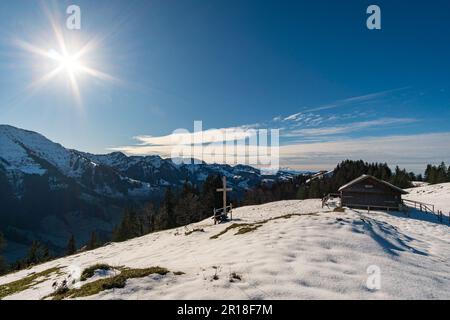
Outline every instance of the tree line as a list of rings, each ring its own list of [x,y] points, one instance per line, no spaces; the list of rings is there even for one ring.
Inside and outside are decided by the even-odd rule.
[[[432,184],[436,184],[450,182],[450,165],[448,168],[444,162],[443,161],[440,165],[436,166],[432,165],[428,165],[425,171],[424,180],[424,181],[429,183]]]
[[[253,205],[282,200],[304,199],[321,198],[330,193],[337,193],[340,187],[364,174],[375,176],[377,178],[391,183],[403,189],[412,187],[412,181],[424,181],[423,177],[412,172],[408,172],[404,169],[400,169],[397,165],[393,172],[386,163],[368,163],[361,160],[356,161],[352,160],[345,160],[337,165],[335,169],[328,174],[326,173],[314,179],[312,176],[298,176],[291,180],[274,182],[270,184],[263,183],[252,189],[247,190],[243,202],[244,205]],[[425,174],[425,180],[429,177]],[[432,172],[432,168],[428,171]]]
[[[401,188],[407,188],[412,187],[412,181],[424,181],[432,184],[450,182],[450,168],[443,163],[437,166],[428,165],[423,176],[412,173],[398,167],[392,171],[386,163],[369,163],[362,161],[346,160],[337,165],[335,169],[329,174],[325,174],[314,180],[311,175],[299,175],[287,181],[275,181],[271,183],[262,183],[257,186],[246,191],[242,198],[232,200],[234,207],[246,205],[254,205],[283,200],[321,198],[328,193],[337,193],[340,187],[363,174],[368,174],[389,182]],[[140,206],[125,208],[120,222],[112,232],[111,241],[118,242],[123,241],[157,231],[174,228],[203,220],[212,216],[214,208],[218,208],[222,206],[221,194],[216,191],[222,184],[221,177],[217,175],[212,175],[207,177],[201,188],[193,185],[186,181],[181,189],[174,189],[168,187],[161,202],[149,202]],[[37,241],[33,241],[26,256],[11,265],[7,265],[1,254],[6,242],[0,233],[0,274],[10,270],[18,270],[57,258],[50,251],[46,245]],[[106,242],[100,241],[96,233],[92,232],[90,239],[80,250],[93,250]],[[72,255],[79,251],[74,235],[70,235],[67,245],[65,255]]]
[[[65,251],[62,255],[56,255],[50,250],[49,246],[42,242],[35,240],[33,241],[28,249],[27,254],[21,259],[19,259],[8,265],[2,257],[0,256],[0,275],[10,271],[16,271],[28,268],[32,266],[53,260],[60,257],[73,255],[79,251],[83,251],[92,250],[101,246],[104,242],[98,241],[96,231],[92,232],[88,242],[78,250],[74,234],[70,236]],[[0,254],[2,249],[7,244],[0,232]]]
[[[168,187],[163,198],[160,202],[148,202],[143,205],[124,208],[123,215],[121,221],[113,231],[111,236],[110,241],[119,242],[144,235],[153,232],[177,227],[200,221],[213,215],[213,209],[222,206],[221,194],[215,191],[222,186],[222,181],[220,175],[211,175],[206,178],[201,188],[194,186],[186,180],[181,189],[175,189]],[[0,257],[0,274],[10,271],[20,270],[31,266],[49,261],[59,257],[53,254],[46,244],[34,240],[31,244],[25,257],[9,265]],[[81,251],[90,250],[94,249],[104,244],[107,240],[101,241],[93,231],[88,242],[79,249],[74,235],[70,235],[64,254],[59,256],[69,256]],[[5,242],[0,233],[0,254]]]
[[[175,190],[170,187],[167,188],[164,197],[159,205],[151,202],[139,208],[129,208],[125,209],[122,220],[112,233],[112,241],[120,242],[126,240],[153,232],[177,227],[200,221],[212,216],[214,208],[218,208],[222,206],[222,200],[221,196],[216,190],[222,186],[221,176],[216,175],[209,175],[200,189],[186,181],[180,190]]]

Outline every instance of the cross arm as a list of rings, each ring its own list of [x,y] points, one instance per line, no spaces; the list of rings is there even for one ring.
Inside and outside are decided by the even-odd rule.
[[[222,192],[225,190],[222,188],[220,188],[215,190],[218,192]],[[225,191],[231,191],[234,189],[230,188],[226,188]]]

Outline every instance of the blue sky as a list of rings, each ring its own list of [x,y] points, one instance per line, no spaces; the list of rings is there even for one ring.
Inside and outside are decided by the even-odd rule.
[[[343,158],[362,158],[367,161],[381,161],[419,171],[429,162],[450,161],[450,53],[450,5],[448,1],[327,1],[262,1],[196,0],[164,1],[136,0],[54,1],[6,0],[0,3],[0,122],[36,131],[68,147],[100,153],[116,148],[133,153],[144,153],[135,136],[165,137],[178,128],[193,130],[193,120],[202,120],[204,129],[249,126],[256,128],[281,128],[281,165],[297,168],[331,168]],[[27,43],[47,51],[58,48],[46,10],[61,29],[63,37],[73,50],[92,40],[97,44],[83,59],[90,66],[112,76],[106,79],[83,74],[77,79],[82,103],[75,99],[67,75],[62,73],[41,86],[30,88],[29,85],[44,75],[50,62],[18,44]],[[80,5],[82,12],[82,30],[73,31],[65,29],[66,7],[71,4]],[[371,4],[379,4],[382,14],[382,30],[368,30],[366,8]],[[152,146],[151,153],[163,153],[166,149]]]

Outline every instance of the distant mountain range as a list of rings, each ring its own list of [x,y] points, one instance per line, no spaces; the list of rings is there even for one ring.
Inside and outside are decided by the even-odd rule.
[[[269,182],[278,180],[289,179],[302,172],[283,170],[272,176],[263,176],[258,169],[244,165],[231,166],[222,164],[192,163],[175,164],[171,159],[164,159],[158,156],[128,156],[119,152],[102,155],[97,155],[69,149],[51,141],[40,134],[6,125],[0,125],[0,231],[4,233],[8,242],[6,255],[11,261],[22,256],[32,240],[40,240],[58,253],[63,249],[70,235],[74,234],[79,243],[85,243],[93,230],[101,236],[107,237],[118,222],[124,207],[131,204],[160,199],[167,187],[180,187],[186,180],[199,187],[209,174],[226,175],[235,196],[240,197],[246,189],[265,181]]]

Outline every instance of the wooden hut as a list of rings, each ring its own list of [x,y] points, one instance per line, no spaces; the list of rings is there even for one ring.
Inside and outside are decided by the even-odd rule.
[[[341,198],[341,205],[343,206],[355,208],[365,208],[369,209],[398,210],[402,204],[402,195],[409,193],[404,190],[393,185],[385,181],[381,180],[369,175],[362,175],[362,176],[341,187],[339,190]]]

